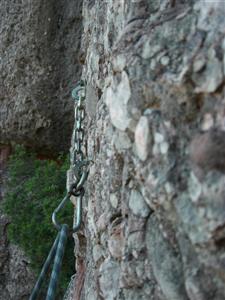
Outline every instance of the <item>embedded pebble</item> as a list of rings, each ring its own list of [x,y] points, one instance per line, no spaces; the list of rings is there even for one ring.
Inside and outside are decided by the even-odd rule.
[[[148,120],[148,118],[144,116],[142,116],[139,120],[139,121],[136,127],[135,134],[135,144],[137,152],[138,155],[141,160],[144,161],[146,160],[150,152],[150,144],[151,140],[150,131]]]
[[[150,212],[150,208],[149,207],[146,203],[143,197],[140,192],[136,190],[132,190],[129,201],[129,207],[134,214],[134,215],[145,218],[146,217],[148,216]]]

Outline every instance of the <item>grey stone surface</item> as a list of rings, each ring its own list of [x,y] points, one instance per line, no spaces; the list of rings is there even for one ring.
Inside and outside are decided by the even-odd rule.
[[[28,299],[31,290],[34,284],[35,277],[30,265],[30,261],[26,256],[23,251],[16,246],[11,244],[8,239],[7,234],[7,227],[10,222],[8,218],[3,212],[1,206],[3,200],[4,194],[4,182],[7,175],[5,166],[7,155],[4,158],[1,154],[3,153],[2,148],[7,150],[7,146],[0,148],[0,300],[12,299],[19,300],[23,300]]]
[[[35,276],[31,269],[29,265],[30,263],[28,259],[25,256],[23,252],[17,246],[11,245],[9,249],[10,256],[8,273],[5,275],[10,276],[7,278],[6,289],[5,289],[8,293],[8,299],[16,299],[14,300],[27,299],[30,295],[30,291],[32,290],[35,280]]]
[[[164,294],[168,300],[188,300],[184,286],[184,280],[183,275],[182,264],[179,253],[175,251],[175,245],[171,245],[169,241],[163,235],[160,229],[160,224],[157,220],[155,216],[149,218],[146,230],[146,240],[148,252],[149,257],[152,263],[153,269],[154,274]]]
[[[80,76],[79,52],[82,27],[81,11],[82,7],[82,0],[72,1],[55,1],[31,0],[9,2],[0,0],[0,37],[1,41],[0,48],[0,143],[18,142],[33,148],[39,152],[52,153],[68,150],[73,126],[73,104],[70,97],[71,90]]]
[[[118,293],[119,289],[119,274],[120,276],[119,268],[119,264],[109,259],[106,259],[101,265],[99,269],[100,276],[99,280],[100,288],[102,295],[103,299],[111,300],[115,299]]]
[[[86,260],[91,267],[87,272],[83,286],[84,294],[83,299],[133,299],[176,300],[224,300],[224,200],[224,166],[223,162],[225,121],[224,106],[224,5],[219,1],[188,1],[184,0],[166,1],[111,1],[83,1],[84,31],[82,38],[82,48],[86,50],[85,63],[82,75],[92,87],[99,100],[94,99],[95,111],[87,122],[88,156],[94,159],[87,185],[85,234],[89,247],[100,247],[104,254],[101,258],[92,259],[87,248]],[[107,275],[98,277],[99,271],[105,268]],[[95,278],[90,289],[89,284],[91,278]],[[88,94],[87,104],[91,101]],[[113,276],[110,270],[112,266]]]
[[[146,203],[143,197],[140,192],[136,190],[132,190],[129,201],[129,206],[131,210],[136,216],[143,217],[143,218],[148,216],[150,212],[150,208],[149,207]]]

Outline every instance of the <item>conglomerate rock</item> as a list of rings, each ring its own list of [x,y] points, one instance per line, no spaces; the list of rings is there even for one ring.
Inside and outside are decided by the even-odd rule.
[[[224,242],[225,232],[224,152],[225,134],[224,62],[225,40],[225,5],[223,1],[184,0],[90,1],[84,0],[83,5],[84,29],[82,40],[82,49],[85,59],[82,76],[87,82],[87,92],[86,107],[88,118],[86,125],[88,144],[88,155],[94,162],[87,182],[84,210],[84,229],[78,233],[76,239],[80,237],[80,242],[76,243],[77,265],[79,270],[79,261],[85,261],[85,277],[82,291],[77,299],[131,299],[174,300],[225,300]],[[74,287],[81,289],[78,270]]]

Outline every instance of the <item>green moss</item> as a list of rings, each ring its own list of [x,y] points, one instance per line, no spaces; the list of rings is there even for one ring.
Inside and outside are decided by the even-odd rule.
[[[38,274],[48,254],[57,233],[51,221],[51,216],[53,211],[57,206],[65,194],[66,178],[66,171],[69,165],[67,158],[63,154],[57,161],[49,160],[38,160],[34,153],[29,152],[21,146],[16,146],[13,153],[10,158],[8,168],[9,178],[7,184],[7,190],[4,203],[4,211],[11,217],[11,223],[8,228],[8,235],[10,240],[20,246],[30,258],[33,270]],[[62,268],[57,298],[61,299],[70,278],[74,272],[73,249],[73,241],[72,238],[68,241]],[[68,203],[59,218],[63,222],[72,226],[73,214],[73,207],[71,203]]]

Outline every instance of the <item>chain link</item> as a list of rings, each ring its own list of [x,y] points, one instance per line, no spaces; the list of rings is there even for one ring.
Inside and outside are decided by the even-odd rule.
[[[73,165],[76,169],[76,166],[77,162],[83,162],[84,158],[83,146],[84,138],[84,131],[83,126],[84,128],[83,122],[85,118],[85,109],[84,104],[85,96],[85,86],[83,81],[81,81],[77,87],[72,91],[72,96],[75,101],[76,101],[75,116],[75,121],[76,127],[74,133],[74,140],[73,161]]]
[[[60,271],[67,238],[69,233],[69,228],[67,224],[60,224],[57,220],[56,216],[63,208],[69,200],[72,195],[77,198],[76,207],[74,212],[75,214],[74,222],[72,231],[73,233],[78,231],[81,225],[82,219],[82,201],[85,191],[83,186],[89,174],[89,165],[91,161],[85,158],[83,150],[84,146],[84,126],[83,122],[85,118],[85,109],[84,105],[85,95],[85,85],[83,81],[72,91],[72,97],[77,103],[75,110],[75,126],[74,135],[73,164],[73,169],[75,177],[75,181],[71,186],[65,197],[54,211],[52,215],[52,220],[54,225],[59,232],[40,274],[35,286],[29,299],[33,300],[37,299],[42,284],[45,278],[50,265],[54,258],[54,262],[46,299],[49,300],[54,300],[55,298],[56,289]],[[64,298],[65,299],[71,295],[67,294]],[[73,280],[72,277],[70,290],[71,289]]]
[[[92,161],[85,158],[84,149],[85,147],[84,142],[85,134],[83,121],[85,120],[86,113],[84,103],[86,96],[85,82],[84,81],[80,81],[80,82],[76,88],[72,91],[72,97],[75,101],[76,103],[75,114],[75,122],[74,139],[73,156],[72,160],[73,164],[73,170],[75,177],[75,182],[79,182],[83,184],[79,187],[82,187],[87,178],[89,165],[93,162]],[[86,172],[86,176],[83,176],[85,172]],[[77,183],[77,187],[81,184]]]
[[[73,232],[77,231],[81,225],[82,215],[82,199],[84,195],[85,191],[83,186],[87,179],[89,172],[89,166],[92,161],[85,158],[84,151],[84,141],[85,135],[84,126],[83,122],[85,118],[85,110],[84,103],[86,95],[85,92],[85,85],[82,80],[72,92],[72,98],[76,101],[75,116],[74,142],[72,156],[73,169],[74,177],[74,183],[72,183],[68,192],[65,197],[54,211],[52,215],[52,219],[53,223],[58,230],[60,230],[62,226],[57,220],[56,216],[63,208],[72,195],[77,198],[76,213],[76,221],[73,227]]]

